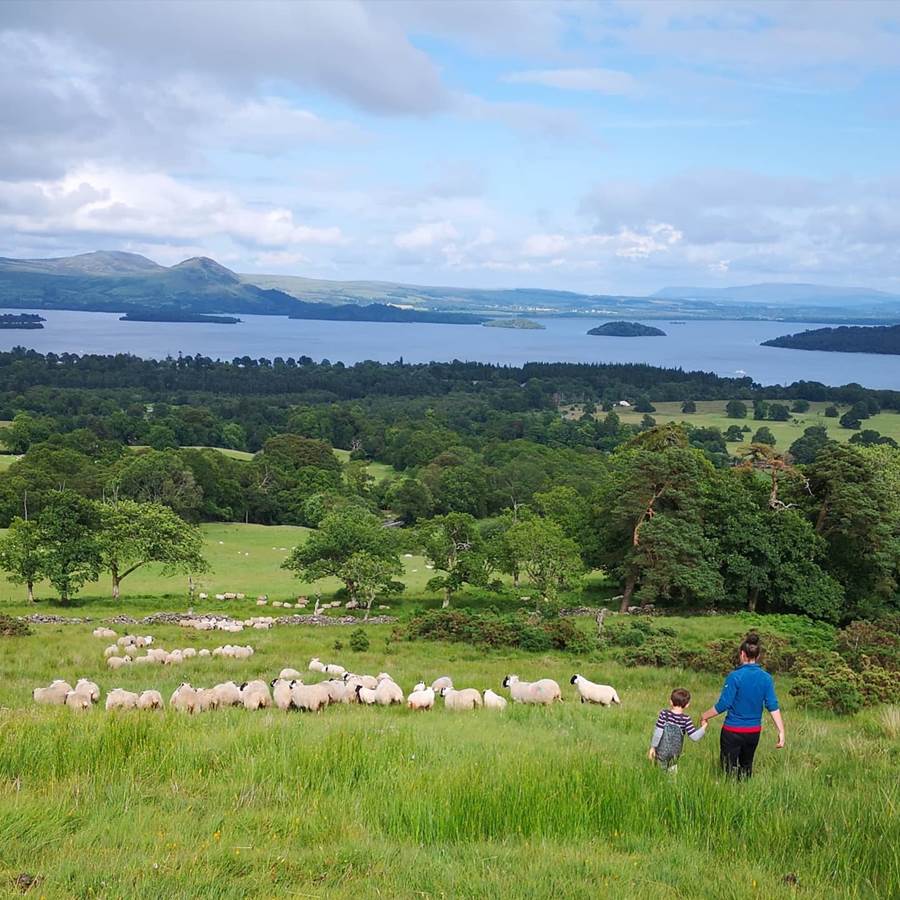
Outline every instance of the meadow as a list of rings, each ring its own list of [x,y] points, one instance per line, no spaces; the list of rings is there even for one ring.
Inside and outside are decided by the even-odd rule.
[[[752,432],[746,436],[747,441],[760,426],[767,426],[776,438],[776,447],[784,451],[802,435],[805,429],[812,426],[827,426],[830,439],[846,442],[857,432],[840,427],[837,418],[829,418],[824,415],[825,408],[833,404],[824,402],[812,402],[807,413],[792,413],[792,419],[786,422],[752,420],[752,403],[746,401],[749,411],[748,417],[744,419],[729,418],[725,414],[726,401],[696,401],[697,412],[692,414],[681,413],[681,402],[655,402],[656,411],[650,415],[660,424],[672,421],[679,423],[686,422],[696,427],[717,427],[724,433],[731,425],[748,426]],[[873,430],[900,443],[900,414],[893,412],[881,412],[864,421],[862,427]],[[644,414],[633,411],[616,408],[615,412],[624,424],[639,425]],[[566,415],[577,417],[581,415],[581,408],[575,407],[566,411]],[[842,414],[850,407],[838,406]],[[598,412],[598,418],[605,417],[606,413]],[[731,449],[739,446],[731,443]]]
[[[90,636],[92,625],[40,625],[31,637],[0,639],[0,892],[14,896],[13,881],[24,873],[40,878],[32,893],[44,897],[473,897],[608,897],[619,898],[890,897],[900,889],[900,837],[895,749],[900,732],[897,710],[874,709],[846,720],[797,710],[779,679],[789,745],[776,752],[772,728],[765,729],[752,783],[726,782],[717,770],[718,724],[702,742],[688,746],[674,780],[654,768],[644,756],[655,716],[674,686],[693,690],[695,716],[717,697],[719,678],[674,670],[626,669],[601,652],[587,659],[392,639],[389,626],[369,626],[370,651],[351,653],[345,628],[283,627],[242,636],[257,649],[249,660],[195,659],[178,668],[136,667],[110,674],[102,662],[103,640]],[[188,718],[175,713],[108,713],[98,708],[77,716],[64,708],[34,707],[30,689],[55,677],[94,679],[104,692],[113,687],[160,689],[166,698],[182,679],[197,685],[275,675],[285,665],[303,669],[314,654],[364,672],[390,671],[407,692],[414,681],[450,673],[458,686],[501,689],[504,674],[554,677],[563,685],[566,702],[551,708],[511,707],[503,713],[412,712],[399,708],[332,707],[320,715],[233,709]],[[567,681],[574,671],[616,686],[624,703],[611,709],[580,705]],[[668,620],[687,641],[742,634],[746,621],[725,617]],[[162,646],[216,647],[226,636],[167,626],[145,627]]]

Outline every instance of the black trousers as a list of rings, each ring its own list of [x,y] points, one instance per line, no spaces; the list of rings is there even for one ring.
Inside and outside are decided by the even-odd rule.
[[[760,739],[760,732],[745,733],[729,731],[723,728],[720,733],[720,763],[726,774],[741,778],[748,778],[752,776],[753,759]]]

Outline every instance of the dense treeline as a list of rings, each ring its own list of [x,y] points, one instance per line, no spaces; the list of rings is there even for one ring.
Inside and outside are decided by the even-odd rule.
[[[9,449],[22,455],[0,478],[0,527],[44,516],[59,503],[60,490],[93,503],[156,504],[191,522],[218,520],[311,526],[318,536],[290,564],[307,578],[321,571],[344,580],[349,594],[368,607],[378,593],[395,590],[399,547],[420,549],[429,559],[446,602],[463,586],[500,592],[508,590],[498,576],[527,581],[538,596],[552,600],[590,568],[602,568],[621,586],[623,607],[636,602],[800,612],[838,621],[896,606],[900,545],[900,452],[888,444],[860,440],[855,447],[836,444],[821,425],[810,429],[786,453],[775,450],[760,428],[753,442],[730,450],[718,429],[655,424],[648,414],[641,425],[623,425],[614,411],[597,414],[593,396],[606,407],[623,394],[649,406],[661,390],[652,373],[694,397],[736,386],[733,380],[640,367],[538,366],[513,369],[457,363],[426,366],[364,364],[350,368],[305,362],[219,364],[195,359],[146,364],[128,357],[54,358],[6,353],[0,371],[0,400],[13,422],[0,436]],[[892,393],[818,387],[873,411],[894,401]],[[785,403],[765,401],[742,383],[756,419],[777,420],[790,411]],[[560,416],[558,404],[580,396],[586,412],[575,420]],[[394,468],[377,484],[367,469],[371,459]],[[208,379],[242,386],[231,392],[199,389]],[[307,388],[267,394],[272,378]],[[238,460],[208,446],[248,450],[248,458]],[[745,417],[750,408],[730,404],[729,416]],[[348,463],[340,463],[332,448],[350,450]],[[38,384],[41,372],[61,384]],[[365,378],[383,389],[365,393]],[[396,529],[399,544],[381,536]],[[383,529],[385,518],[404,528]]]
[[[762,343],[766,346],[808,350],[877,353],[882,354],[900,354],[900,324],[889,326],[846,326],[815,329],[778,337]]]

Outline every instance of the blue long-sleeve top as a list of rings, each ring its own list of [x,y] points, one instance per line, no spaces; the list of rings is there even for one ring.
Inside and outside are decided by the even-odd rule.
[[[718,713],[727,712],[723,728],[734,731],[751,732],[761,730],[763,708],[771,712],[780,709],[771,675],[756,663],[746,663],[734,670],[727,676],[720,696],[714,707]]]

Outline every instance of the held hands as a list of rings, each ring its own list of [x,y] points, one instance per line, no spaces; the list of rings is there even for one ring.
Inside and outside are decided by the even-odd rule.
[[[650,747],[647,755],[649,760],[654,761],[656,758],[656,750],[654,747]]]

